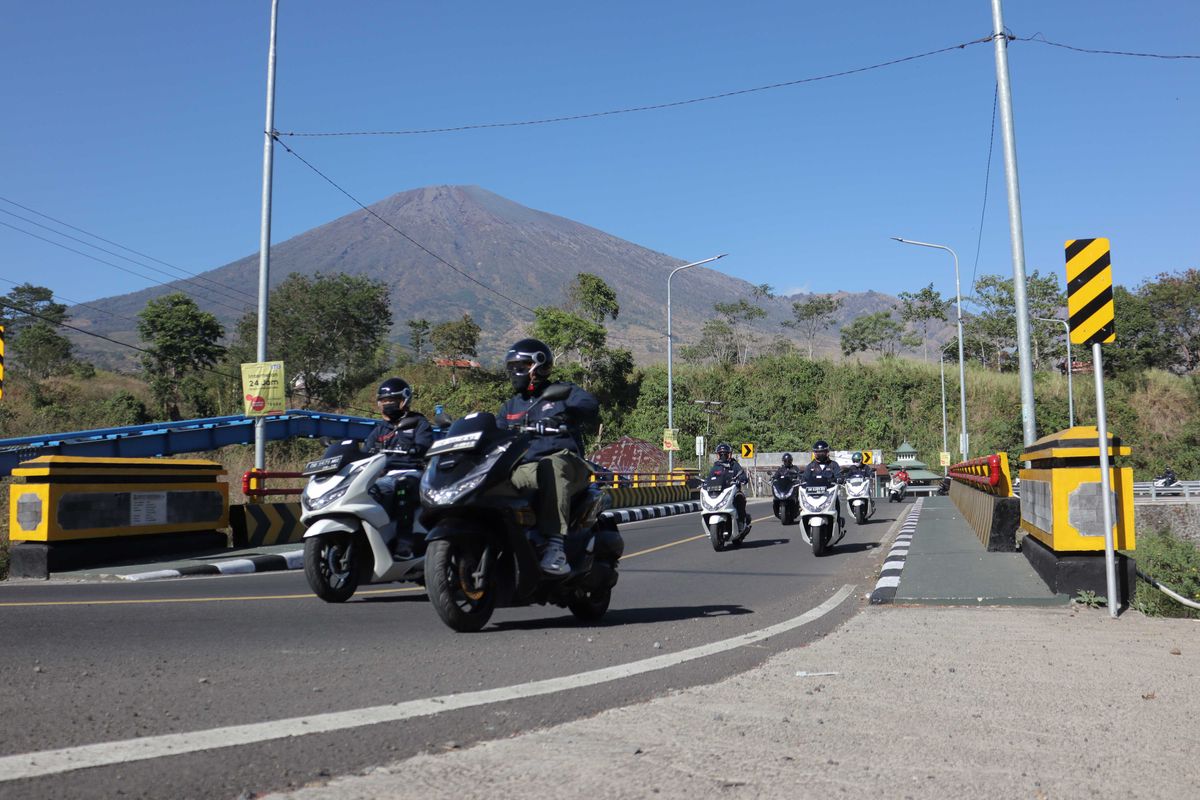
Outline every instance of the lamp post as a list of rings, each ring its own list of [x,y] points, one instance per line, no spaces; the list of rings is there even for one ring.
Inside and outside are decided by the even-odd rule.
[[[956,285],[958,349],[959,354],[960,388],[960,413],[961,417],[960,450],[962,460],[966,461],[969,445],[967,426],[967,413],[965,387],[965,366],[960,277],[958,258],[954,250],[944,245],[928,243],[896,237],[890,237],[895,240],[902,243],[944,250],[953,256]]]
[[[1068,392],[1069,416],[1069,427],[1075,427],[1075,422],[1073,396],[1073,361],[1071,347],[1070,330],[1069,321],[1057,318],[1034,318],[1035,320],[1060,324],[1064,325],[1067,354],[1067,360],[1068,368],[1067,372]]]
[[[669,274],[667,282],[667,328],[668,350],[668,414],[667,429],[673,429],[673,384],[672,363],[671,280],[678,271],[719,260],[728,254],[721,254],[706,259],[682,265],[673,269]],[[673,451],[668,451],[668,471],[673,471]]]

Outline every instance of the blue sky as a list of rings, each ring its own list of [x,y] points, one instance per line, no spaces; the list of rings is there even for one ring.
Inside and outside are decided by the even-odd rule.
[[[780,290],[897,292],[931,282],[948,295],[955,289],[948,255],[890,242],[892,234],[946,244],[958,250],[968,291],[980,229],[995,74],[992,46],[988,43],[863,74],[664,110],[558,124],[407,137],[287,138],[286,142],[365,203],[430,184],[477,184],[529,206],[562,215],[686,260],[728,251],[721,270]],[[832,3],[789,2],[419,3],[382,0],[281,0],[276,127],[283,132],[406,129],[530,119],[668,102],[851,69],[982,38],[992,32],[989,0]],[[257,251],[269,1],[63,3],[8,3],[0,33],[0,63],[6,76],[1,196],[189,270],[203,271]],[[1010,52],[1028,267],[1062,273],[1064,238],[1110,236],[1115,280],[1132,286],[1161,271],[1198,266],[1200,62],[1081,54],[1030,42],[1013,42]],[[1006,0],[1005,21],[1012,32],[1088,48],[1178,54],[1199,53],[1200,3],[1156,0]],[[45,284],[75,302],[144,288],[149,283],[0,225],[0,278]],[[357,208],[292,157],[276,149],[274,240],[280,241]],[[977,274],[1011,272],[1002,154],[997,130]],[[5,213],[0,221],[84,250]],[[48,223],[2,201],[0,209]]]

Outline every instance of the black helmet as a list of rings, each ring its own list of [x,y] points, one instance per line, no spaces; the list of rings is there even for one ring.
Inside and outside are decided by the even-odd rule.
[[[782,462],[785,467],[790,467],[793,463],[793,456],[789,453],[784,453],[782,457]]]
[[[412,389],[408,383],[399,377],[392,377],[382,382],[377,391],[377,401],[380,405],[381,413],[388,419],[394,421],[402,416],[413,394]]]
[[[829,444],[824,440],[817,440],[814,444],[812,449],[815,459],[823,461],[828,460],[829,450]]]
[[[514,390],[518,392],[532,391],[546,384],[554,361],[553,353],[547,345],[541,341],[533,338],[527,338],[518,341],[509,348],[505,360],[505,366]]]
[[[717,445],[715,452],[720,460],[732,455],[732,447],[727,443],[721,443]]]
[[[863,458],[861,452],[855,452],[852,456],[852,462],[855,464],[862,464]]]

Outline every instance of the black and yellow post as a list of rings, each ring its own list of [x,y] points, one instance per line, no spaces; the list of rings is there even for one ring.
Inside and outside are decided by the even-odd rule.
[[[19,481],[9,486],[10,573],[16,577],[48,577],[49,573],[143,558],[226,548],[227,536],[220,530],[228,525],[228,485],[217,478],[226,472],[219,463],[203,460],[183,460],[152,458],[93,458],[52,455],[23,462],[12,474]]]
[[[0,399],[3,399],[4,389],[4,373],[5,339],[5,327],[0,324]]]

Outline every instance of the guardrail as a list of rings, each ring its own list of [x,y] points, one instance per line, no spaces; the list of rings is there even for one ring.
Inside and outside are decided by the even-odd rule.
[[[303,492],[303,487],[282,487],[270,488],[266,486],[266,481],[270,479],[293,479],[303,477],[303,473],[299,472],[258,470],[253,468],[244,472],[241,481],[242,494],[253,502],[259,502],[255,499],[269,496],[298,495]]]
[[[968,460],[951,466],[948,473],[952,479],[993,495],[1003,497],[1012,496],[1012,485],[1007,453],[1002,452]]]
[[[1145,481],[1132,483],[1132,490],[1135,500],[1142,499],[1171,501],[1178,502],[1200,502],[1200,481],[1181,481],[1169,487],[1156,487],[1153,481]]]

